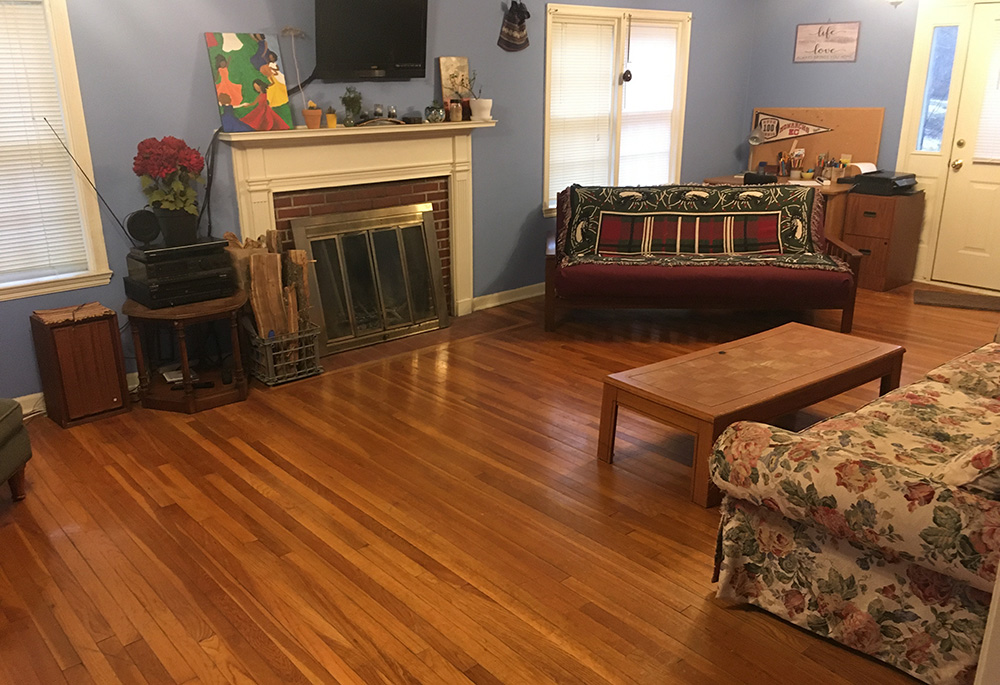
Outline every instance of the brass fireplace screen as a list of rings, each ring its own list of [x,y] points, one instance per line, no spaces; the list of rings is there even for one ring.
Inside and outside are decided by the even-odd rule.
[[[442,283],[442,271],[434,234],[432,204],[425,203],[384,209],[294,219],[291,223],[296,248],[306,250],[314,264],[314,277],[310,281],[314,320],[324,329],[320,339],[323,354],[359,347],[447,326],[449,319]]]

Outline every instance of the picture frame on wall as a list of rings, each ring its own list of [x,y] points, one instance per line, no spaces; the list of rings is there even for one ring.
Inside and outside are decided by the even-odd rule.
[[[797,24],[794,52],[794,62],[856,62],[861,21],[849,22],[812,24]]]

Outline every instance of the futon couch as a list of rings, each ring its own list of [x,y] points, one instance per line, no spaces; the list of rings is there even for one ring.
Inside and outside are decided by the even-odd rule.
[[[859,410],[829,419],[798,433],[746,421],[731,425],[715,443],[711,467],[713,480],[724,493],[717,559],[718,597],[753,604],[795,624],[889,663],[928,683],[973,683],[1000,554],[1000,434],[1000,344],[992,343],[937,368],[917,382],[887,394]]]
[[[560,310],[579,308],[611,308],[842,309],[841,331],[851,331],[861,253],[823,235],[823,197],[815,188],[792,185],[736,186],[679,185],[644,187],[588,187],[573,185],[558,195],[557,228],[549,243],[546,265],[545,329],[554,330]]]

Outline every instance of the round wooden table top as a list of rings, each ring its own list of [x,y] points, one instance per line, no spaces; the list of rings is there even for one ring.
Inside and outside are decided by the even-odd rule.
[[[242,290],[236,290],[232,296],[171,307],[151,309],[131,299],[126,300],[122,309],[122,313],[132,319],[168,321],[188,321],[217,318],[237,310],[247,302],[247,294]]]

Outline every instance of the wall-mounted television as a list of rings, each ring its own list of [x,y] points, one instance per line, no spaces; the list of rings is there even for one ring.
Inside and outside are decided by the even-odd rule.
[[[316,65],[313,76],[322,80],[335,81],[400,80],[425,77],[426,68],[427,0],[315,0],[315,29]]]

